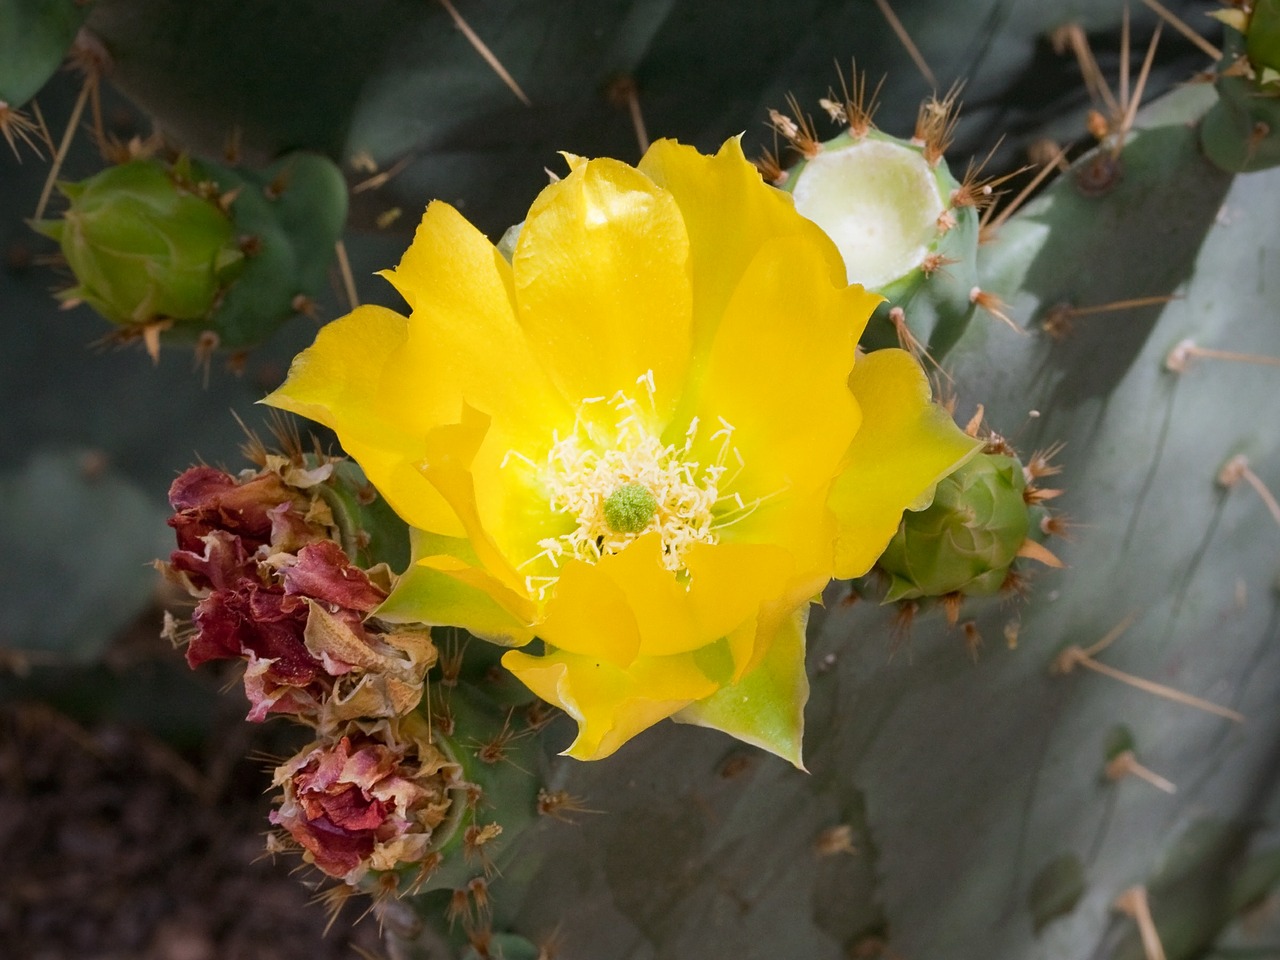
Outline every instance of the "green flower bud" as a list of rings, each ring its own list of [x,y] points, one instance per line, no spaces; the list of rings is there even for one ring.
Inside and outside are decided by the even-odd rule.
[[[906,512],[897,532],[877,564],[892,579],[886,600],[938,597],[957,592],[968,595],[990,595],[999,590],[1030,529],[1029,510],[1023,498],[1026,482],[1021,464],[1012,457],[981,453],[939,483],[933,504],[921,512]]]
[[[234,223],[216,201],[197,194],[182,175],[184,163],[171,170],[157,160],[137,160],[107,169],[79,184],[62,184],[59,189],[72,202],[61,220],[33,224],[38,230],[57,240],[78,283],[62,297],[83,300],[114,324],[135,325],[163,319],[198,320],[210,314],[221,292],[238,271],[244,256],[236,245]]]

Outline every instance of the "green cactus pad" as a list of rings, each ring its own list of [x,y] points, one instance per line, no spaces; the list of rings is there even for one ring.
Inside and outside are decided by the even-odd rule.
[[[20,106],[32,98],[59,67],[89,12],[89,4],[79,0],[0,0],[0,102],[12,107]]]
[[[960,593],[978,596],[997,593],[1030,529],[1029,510],[1023,498],[1026,483],[1021,464],[1012,457],[982,453],[940,482],[932,505],[923,511],[906,513],[898,531],[876,566],[891,578],[886,601]]]

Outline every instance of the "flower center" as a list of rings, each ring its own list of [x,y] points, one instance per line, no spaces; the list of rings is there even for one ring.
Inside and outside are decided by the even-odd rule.
[[[657,510],[658,502],[653,493],[641,483],[631,482],[618,488],[606,498],[603,504],[603,512],[606,523],[616,533],[639,533],[646,529]]]
[[[568,516],[575,526],[570,532],[537,541],[540,552],[520,565],[524,569],[545,558],[554,570],[566,558],[593,563],[620,551],[641,536],[656,532],[661,539],[663,567],[685,577],[685,554],[696,543],[717,543],[718,529],[741,519],[759,505],[759,501],[745,504],[739,495],[726,492],[744,465],[732,439],[734,427],[721,419],[718,429],[710,435],[711,462],[701,462],[694,450],[700,427],[697,417],[690,422],[682,443],[663,443],[655,426],[660,419],[652,411],[652,373],[637,380],[648,390],[649,411],[623,390],[607,401],[618,415],[611,425],[604,417],[579,415],[569,436],[556,435],[544,462],[536,463],[513,451],[509,454],[535,470],[553,511]],[[526,578],[529,591],[542,595],[559,577],[530,575]],[[582,406],[605,403],[605,398],[589,398]],[[735,472],[726,476],[732,461]]]

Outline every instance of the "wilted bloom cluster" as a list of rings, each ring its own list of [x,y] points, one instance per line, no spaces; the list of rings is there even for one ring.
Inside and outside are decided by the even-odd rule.
[[[856,342],[880,298],[848,283],[846,266],[832,240],[796,212],[788,196],[766,185],[732,139],[713,157],[666,139],[655,143],[637,166],[569,156],[570,173],[537,196],[508,258],[449,204],[432,202],[398,268],[385,274],[408,304],[408,316],[369,304],[326,326],[267,402],[326,424],[414,533],[414,563],[379,610],[379,617],[459,627],[511,648],[502,663],[535,693],[566,711],[579,725],[568,754],[585,760],[608,756],[631,737],[666,717],[719,729],[799,763],[805,699],[804,628],[809,604],[831,578],[866,574],[896,530],[904,510],[927,506],[936,483],[978,449],[934,402],[920,364],[900,349],[859,355]]]
[[[315,727],[319,738],[277,769],[274,784],[283,790],[279,808],[270,816],[302,849],[304,858],[329,875],[354,884],[368,872],[427,860],[440,825],[447,817],[461,771],[433,742],[415,709],[423,695],[425,676],[437,655],[426,628],[390,627],[370,616],[387,596],[392,576],[384,564],[365,570],[353,563],[337,540],[339,526],[322,485],[338,483],[332,460],[262,454],[260,468],[235,476],[208,466],[193,467],[177,478],[169,491],[178,548],[171,555],[165,571],[198,599],[185,655],[193,668],[212,660],[239,659],[245,663],[244,683],[253,722],[280,714]]]
[[[405,727],[390,721],[352,724],[341,738],[317,740],[275,770],[274,785],[283,789],[283,801],[269,819],[284,829],[303,850],[305,859],[327,874],[355,885],[369,870],[391,870],[403,863],[426,863],[436,842],[437,829],[450,817],[452,793],[457,787],[461,771],[424,736],[407,736]]]
[[[192,467],[176,479],[169,492],[178,544],[165,570],[199,599],[185,656],[193,668],[211,660],[243,659],[250,720],[259,721],[274,713],[294,715],[327,730],[349,719],[397,716],[415,707],[422,693],[424,675],[436,653],[424,628],[387,630],[365,619],[387,597],[390,575],[384,568],[367,572],[353,565],[337,542],[333,514],[315,489],[331,477],[332,463],[321,463],[309,469],[282,457],[269,459],[266,467],[235,477],[209,466]]]

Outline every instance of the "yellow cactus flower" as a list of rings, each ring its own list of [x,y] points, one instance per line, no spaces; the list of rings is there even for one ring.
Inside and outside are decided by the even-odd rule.
[[[535,653],[511,649],[502,661],[524,684],[578,721],[578,735],[565,753],[584,760],[605,757],[638,732],[667,717],[720,729],[799,763],[806,682],[803,633],[809,604],[830,578],[860,576],[870,568],[897,528],[902,511],[928,504],[935,483],[971,455],[975,446],[930,399],[926,377],[908,353],[886,349],[855,359],[855,343],[879,298],[847,282],[842,256],[817,226],[795,213],[790,197],[764,184],[733,138],[713,157],[667,139],[654,144],[636,168],[608,159],[567,158],[572,172],[537,196],[509,261],[448,203],[432,202],[398,268],[384,274],[408,303],[410,316],[367,305],[324,327],[267,402],[327,424],[414,533],[414,562],[378,614],[384,618],[453,625],[512,648],[540,639]]]

